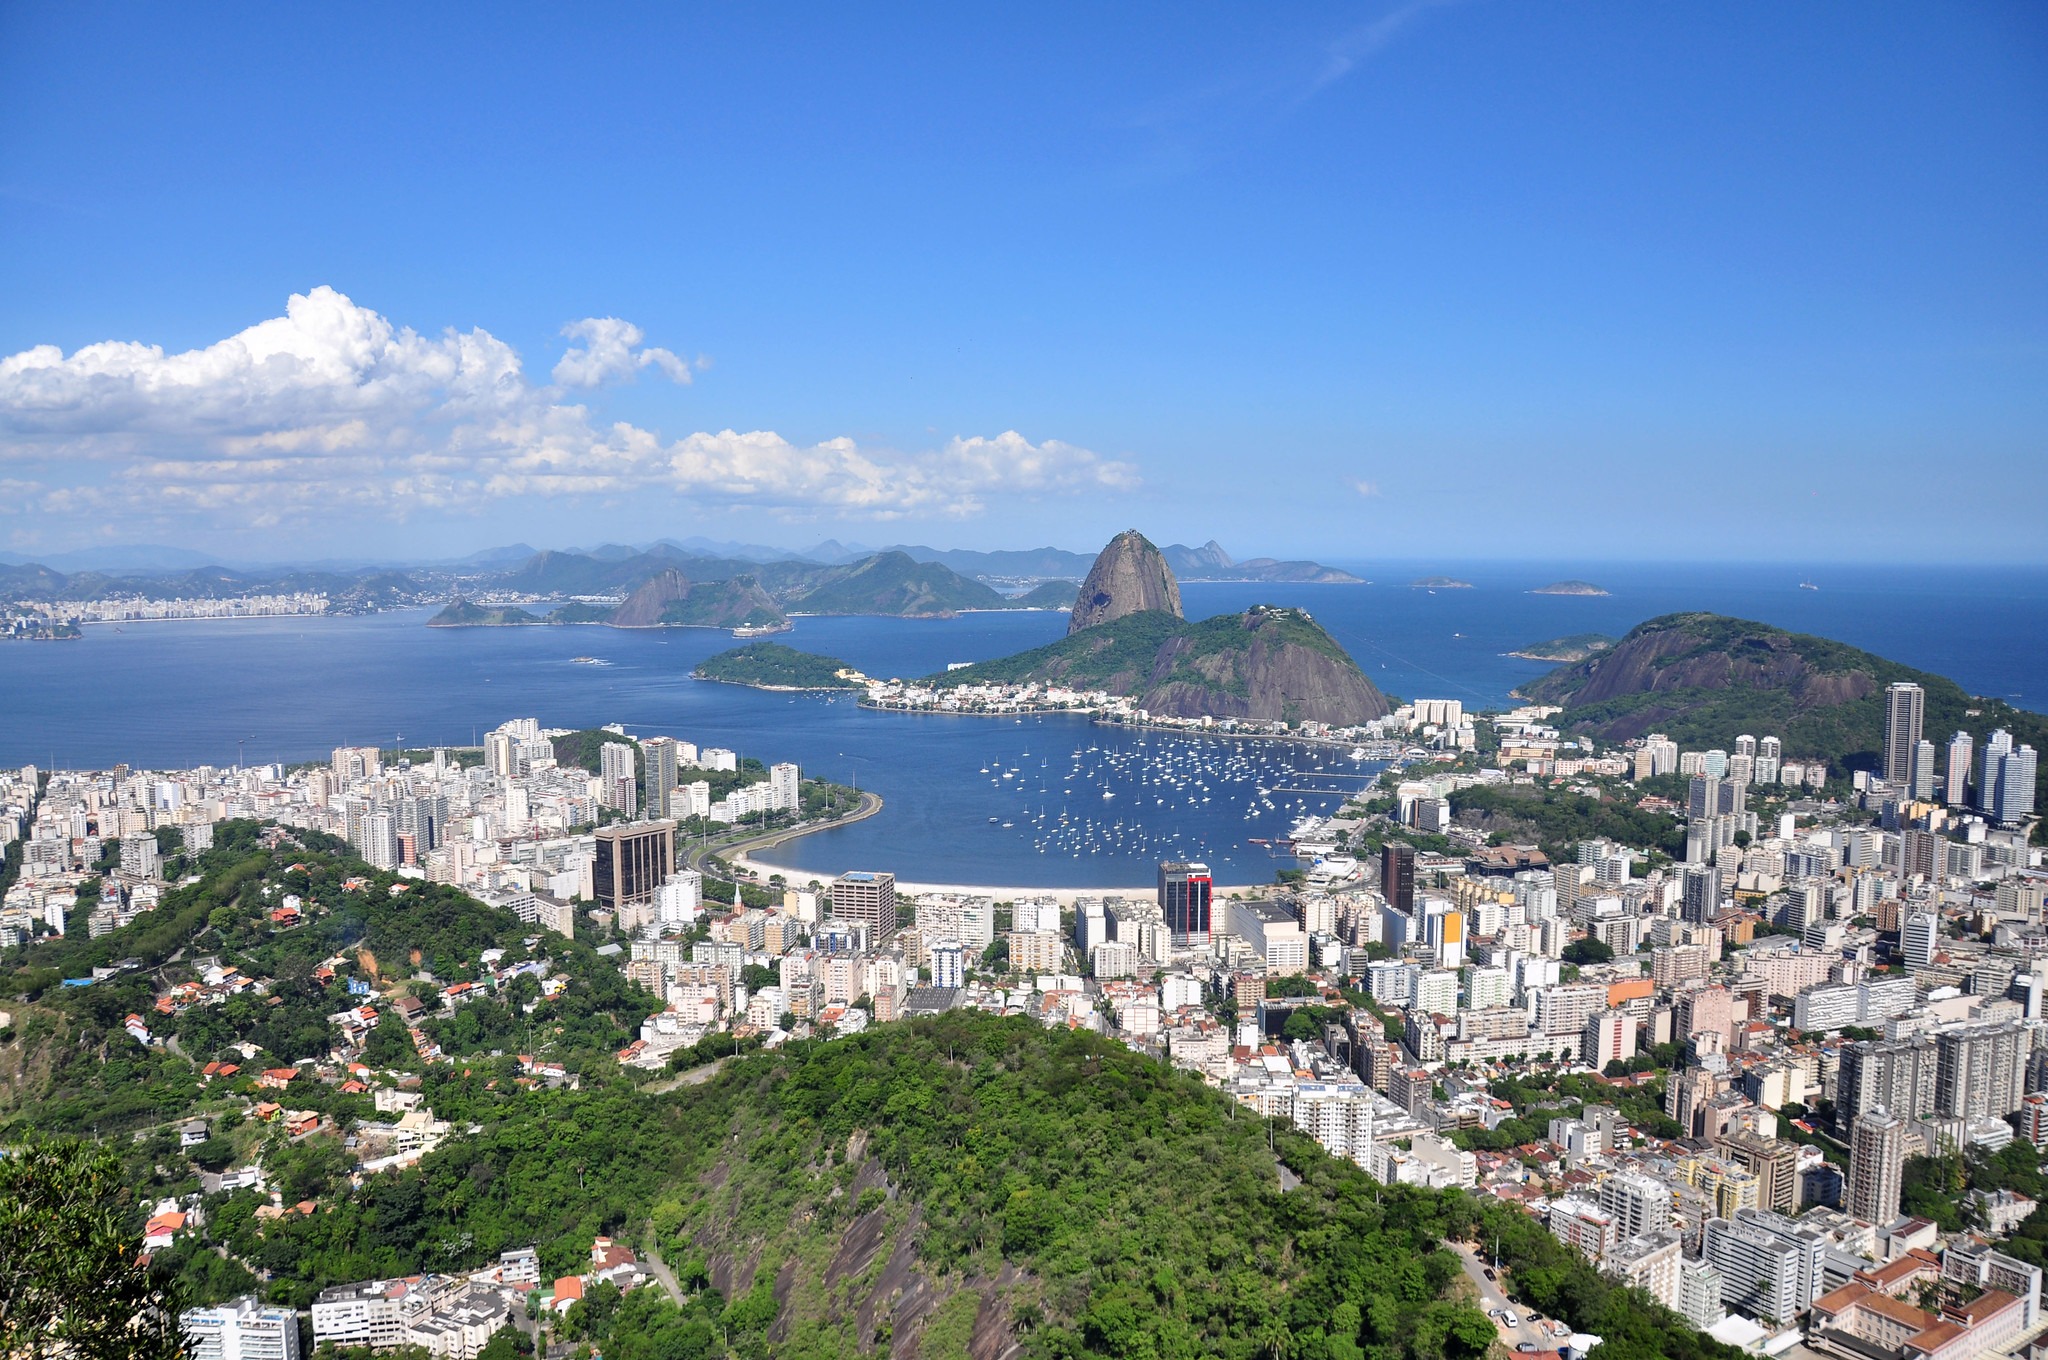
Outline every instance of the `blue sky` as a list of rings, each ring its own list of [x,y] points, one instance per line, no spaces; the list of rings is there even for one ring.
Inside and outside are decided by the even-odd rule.
[[[2048,545],[2048,11],[2037,4],[1818,6],[1509,5],[625,8],[286,7],[207,14],[173,7],[6,5],[0,18],[0,547],[32,553],[119,541],[174,543],[246,559],[349,553],[433,557],[516,540],[562,544],[700,534],[800,546],[826,536],[958,546],[1091,545],[1130,523],[1163,540],[1217,537],[1243,556],[2042,560]]]

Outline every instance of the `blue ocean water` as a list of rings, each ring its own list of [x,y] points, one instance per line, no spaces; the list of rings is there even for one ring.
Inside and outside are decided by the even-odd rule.
[[[636,732],[669,732],[880,791],[888,806],[874,819],[793,843],[776,858],[822,874],[854,866],[894,869],[907,879],[1054,886],[1148,883],[1158,857],[1205,855],[1225,881],[1267,878],[1272,864],[1248,839],[1285,832],[1284,818],[1329,808],[1353,767],[1325,749],[1286,743],[1232,743],[1112,731],[1073,719],[1014,721],[866,713],[844,698],[777,695],[689,680],[689,669],[733,640],[713,631],[638,632],[595,628],[427,630],[424,610],[358,618],[136,624],[91,628],[83,642],[0,645],[0,762],[51,767],[180,766],[253,761],[318,759],[336,744],[464,744],[509,717],[532,716],[553,727],[623,723]],[[1493,704],[1547,668],[1504,653],[1555,636],[1596,630],[1617,635],[1644,618],[1681,609],[1711,609],[1841,639],[2031,708],[2048,709],[2048,569],[1921,570],[1643,565],[1359,563],[1372,586],[1186,585],[1187,612],[1198,617],[1263,601],[1308,608],[1389,694]],[[918,675],[1039,645],[1064,633],[1064,614],[996,612],[943,620],[804,618],[781,642],[841,657],[875,674]],[[1563,578],[1589,579],[1613,592],[1603,597],[1532,596],[1530,588]],[[1429,573],[1457,576],[1473,588],[1431,592],[1402,584]],[[1090,777],[1078,783],[1018,782],[1073,770],[1077,755]],[[612,663],[598,668],[569,660],[587,652]]]

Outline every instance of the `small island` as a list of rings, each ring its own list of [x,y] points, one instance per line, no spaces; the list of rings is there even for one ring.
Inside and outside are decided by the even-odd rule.
[[[1607,596],[1611,592],[1594,584],[1579,580],[1567,580],[1549,584],[1535,589],[1528,593],[1544,595],[1583,596]]]
[[[804,652],[781,644],[760,642],[725,651],[706,659],[693,672],[694,678],[778,691],[857,689],[862,685],[852,667],[840,659]]]
[[[516,606],[488,607],[457,597],[428,621],[427,626],[444,628],[465,627],[501,627],[539,624],[541,620],[529,612]]]
[[[1466,589],[1473,588],[1470,582],[1446,576],[1428,576],[1416,580],[1410,583],[1411,588],[1417,588],[1433,590],[1444,589]]]
[[[1614,639],[1604,634],[1586,633],[1563,637],[1531,645],[1507,654],[1512,657],[1551,663],[1575,663],[1614,646]]]

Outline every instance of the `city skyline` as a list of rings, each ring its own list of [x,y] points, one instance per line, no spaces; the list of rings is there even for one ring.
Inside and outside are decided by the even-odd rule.
[[[569,33],[532,9],[486,31],[455,16],[384,14],[375,25],[297,14],[211,32],[152,15],[12,9],[0,53],[15,117],[1,147],[0,475],[12,504],[0,548],[27,557],[115,543],[170,543],[231,560],[449,557],[525,537],[514,524],[580,543],[701,535],[770,543],[1086,544],[1132,522],[1198,524],[1240,552],[1342,559],[1442,554],[1445,513],[1510,525],[1535,485],[1575,488],[1597,520],[1573,547],[1585,559],[1899,560],[1916,549],[1863,531],[1916,478],[1998,505],[1944,561],[2038,561],[2048,468],[2038,456],[2042,382],[2040,19],[2024,7],[1868,15],[1857,29],[1798,14],[1740,34],[1684,14],[1417,4],[1261,16],[1068,15],[1056,26],[936,13],[885,31],[852,15],[781,19],[648,12]],[[1525,554],[1516,535],[1474,531],[1459,558]]]

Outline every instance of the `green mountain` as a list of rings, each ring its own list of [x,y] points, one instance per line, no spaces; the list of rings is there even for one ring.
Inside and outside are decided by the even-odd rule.
[[[538,930],[449,888],[372,870],[331,837],[228,821],[188,883],[128,928],[12,951],[2,982],[16,1026],[0,1042],[6,1132],[94,1130],[124,1163],[131,1231],[155,1196],[190,1190],[200,1170],[257,1163],[294,1213],[263,1214],[269,1195],[250,1189],[209,1197],[207,1217],[157,1260],[202,1305],[248,1291],[299,1309],[336,1283],[487,1267],[506,1248],[536,1246],[544,1279],[577,1271],[601,1234],[654,1258],[673,1279],[621,1295],[601,1285],[560,1319],[552,1340],[624,1357],[795,1356],[1296,1357],[1481,1360],[1497,1342],[1453,1242],[1486,1242],[1520,1302],[1601,1337],[1606,1360],[1735,1360],[1644,1295],[1613,1284],[1514,1205],[1463,1193],[1380,1186],[1282,1121],[1263,1120],[1191,1076],[1090,1032],[968,1011],[874,1026],[859,1035],[740,1052],[699,1085],[645,1080],[612,1058],[655,1003],[586,944]],[[413,1089],[452,1131],[414,1166],[353,1175],[362,1140],[388,1121],[371,1091]],[[214,959],[264,987],[163,1017],[152,999],[201,977]],[[359,1082],[325,1060],[339,1033],[335,1018],[369,1006],[381,1019],[362,1039]],[[298,1134],[256,1112],[268,1100],[318,1116],[319,1128]],[[178,1043],[143,1046],[123,1031],[132,1012]],[[256,1073],[310,1059],[282,1092],[258,1087]],[[518,1055],[563,1065],[580,1085],[542,1081]],[[205,1142],[181,1149],[176,1126],[196,1116],[210,1124]],[[135,964],[75,989],[58,983],[120,960]],[[209,1076],[201,1065],[224,1057],[242,1070]],[[297,920],[274,915],[287,893],[299,900]],[[408,1025],[400,1014],[413,999],[431,1003]]]
[[[812,569],[808,580],[787,592],[784,597],[791,611],[808,614],[849,614],[915,617],[946,617],[962,610],[1010,608],[1010,602],[989,586],[966,578],[941,563],[921,563],[902,552],[889,550],[845,566]]]
[[[567,768],[579,768],[591,774],[602,773],[602,747],[608,743],[620,743],[633,748],[636,771],[645,771],[640,744],[634,738],[598,729],[580,729],[551,738],[552,749],[558,765]]]
[[[756,642],[709,657],[692,672],[695,678],[772,689],[856,689],[856,682],[841,678],[838,673],[849,668],[841,659],[813,654],[771,642]]]
[[[1081,630],[1044,647],[930,677],[929,683],[944,686],[983,683],[1055,682],[1082,689],[1100,689],[1135,700],[1139,706],[1163,716],[1192,717],[1207,715],[1264,720],[1319,721],[1342,725],[1361,723],[1391,711],[1387,699],[1363,674],[1349,655],[1302,610],[1259,605],[1249,611],[1190,622],[1158,609],[1129,614]]]
[[[1881,762],[1884,688],[1895,681],[1913,681],[1925,689],[1924,733],[1939,746],[1953,731],[1966,730],[1979,740],[2001,726],[2038,750],[2048,747],[2048,717],[1970,695],[1952,681],[1829,639],[1790,632],[1764,623],[1705,613],[1683,613],[1657,617],[1637,626],[1611,648],[1551,672],[1521,688],[1532,702],[1563,705],[1565,725],[1615,742],[1662,731],[1683,746],[1731,748],[1737,734],[1779,735],[1787,758],[1823,757],[1837,770],[1878,768]],[[2048,806],[2048,783],[2043,783],[2042,802]]]
[[[542,623],[541,619],[516,606],[494,607],[480,605],[458,596],[428,621],[427,626],[444,628],[521,626]]]
[[[1024,594],[1010,598],[1007,603],[1010,608],[1031,609],[1049,609],[1070,610],[1078,596],[1079,583],[1071,580],[1055,580],[1043,582]]]
[[[693,581],[678,569],[670,568],[639,586],[608,620],[616,627],[647,627],[680,626],[724,628],[751,627],[775,627],[788,623],[787,617],[771,596],[749,575],[714,581]]]

